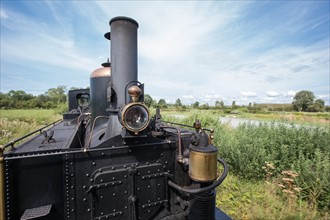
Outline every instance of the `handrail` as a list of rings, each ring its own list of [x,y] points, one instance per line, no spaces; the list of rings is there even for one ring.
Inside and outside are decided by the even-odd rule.
[[[38,132],[42,133],[42,130],[52,125],[55,126],[57,122],[59,122],[63,120],[61,119],[58,120],[53,122],[49,124],[48,124],[41,128],[31,132],[19,138],[12,141],[11,141],[7,144],[2,147],[3,149],[3,150],[10,146],[13,147],[14,147],[15,143],[17,143],[17,142],[22,140]]]
[[[161,120],[161,122],[163,122],[173,125],[178,125],[179,126],[191,128],[195,128],[196,127],[184,124],[172,122]],[[202,130],[210,132],[213,132],[213,129],[203,128],[199,128]]]

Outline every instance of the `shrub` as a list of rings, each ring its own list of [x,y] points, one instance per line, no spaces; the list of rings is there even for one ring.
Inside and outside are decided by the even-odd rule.
[[[328,127],[306,126],[298,126],[293,124],[269,123],[261,123],[258,125],[246,123],[234,128],[219,122],[219,116],[215,114],[208,114],[203,112],[183,119],[174,119],[174,120],[191,125],[195,120],[195,118],[199,118],[203,127],[214,128],[216,132],[215,135],[215,145],[219,147],[219,155],[226,160],[230,166],[230,170],[240,177],[245,179],[254,180],[262,180],[264,176],[262,168],[266,161],[270,162],[275,165],[274,176],[281,175],[282,170],[293,170],[299,173],[297,180],[298,186],[302,188],[302,192],[303,198],[307,200],[311,206],[326,210],[330,210],[330,194],[328,186],[330,185],[330,131]]]

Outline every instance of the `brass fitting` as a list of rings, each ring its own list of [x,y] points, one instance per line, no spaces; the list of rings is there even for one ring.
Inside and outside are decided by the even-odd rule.
[[[193,127],[197,130],[195,131],[199,131],[201,128],[201,121],[200,123],[199,119],[195,119],[197,120],[193,123]]]
[[[192,180],[199,182],[210,182],[214,181],[217,177],[217,152],[215,148],[210,151],[201,152],[194,150],[195,149],[190,150],[189,159],[189,175]]]
[[[133,101],[134,102],[138,102],[140,97],[142,93],[142,90],[137,86],[132,86],[128,89],[128,93],[131,97]]]
[[[214,129],[211,129],[210,132],[209,140],[209,144],[212,144],[213,146],[214,142],[214,137],[215,139],[214,133]]]

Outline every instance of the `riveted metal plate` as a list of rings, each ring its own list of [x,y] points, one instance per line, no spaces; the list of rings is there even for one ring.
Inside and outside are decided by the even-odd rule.
[[[100,220],[109,218],[112,219],[128,219],[128,202],[129,192],[128,187],[129,183],[128,176],[128,169],[118,169],[113,170],[101,169],[103,171],[98,171],[92,174],[93,182],[89,189],[92,195],[92,202],[93,218],[96,220]]]
[[[136,192],[138,199],[139,203],[137,205],[138,212],[141,219],[148,219],[152,217],[159,209],[167,203],[165,189],[166,185],[165,176],[163,172],[163,165],[159,163],[155,163],[157,164],[153,164],[142,166],[137,169],[138,173],[136,177],[136,185],[137,189]]]

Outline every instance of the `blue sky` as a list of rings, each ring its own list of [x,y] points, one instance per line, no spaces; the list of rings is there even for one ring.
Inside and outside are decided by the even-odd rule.
[[[139,65],[139,80],[144,83],[146,92],[156,99],[164,98],[171,104],[179,97],[185,105],[197,101],[214,105],[216,100],[222,100],[229,105],[234,99],[238,104],[259,103],[290,103],[295,93],[301,90],[310,90],[319,98],[323,99],[329,104],[330,77],[329,68],[329,17],[330,1],[146,1],[10,1],[2,0],[0,13],[1,21],[1,92],[5,93],[11,90],[22,90],[34,94],[40,94],[59,85],[70,87],[89,87],[89,74],[108,58],[110,44],[103,36],[109,29],[109,20],[116,16],[129,16],[139,23],[138,35]]]

